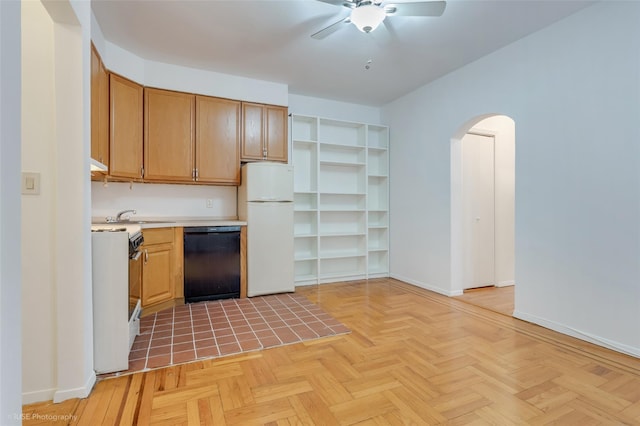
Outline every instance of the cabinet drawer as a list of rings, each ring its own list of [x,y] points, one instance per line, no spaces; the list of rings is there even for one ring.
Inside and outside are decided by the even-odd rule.
[[[169,227],[167,228],[163,228],[149,229],[143,230],[144,246],[166,243],[173,243],[174,237],[174,228]]]

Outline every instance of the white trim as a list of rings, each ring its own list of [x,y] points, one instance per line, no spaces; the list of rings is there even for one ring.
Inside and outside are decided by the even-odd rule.
[[[502,287],[513,286],[515,285],[515,281],[514,280],[510,280],[508,281],[501,281],[496,284],[496,287]]]
[[[491,137],[497,139],[500,134],[500,132],[498,131],[479,128],[474,126],[465,133],[467,134],[471,134],[480,136]]]
[[[532,323],[563,334],[606,348],[628,355],[638,358],[640,358],[640,348],[633,347],[609,340],[602,337],[583,332],[567,326],[529,314],[514,309],[513,316],[515,318]]]
[[[381,273],[375,272],[377,273],[369,273],[367,279],[372,279],[387,278],[389,277],[389,273],[385,272],[379,272]]]
[[[327,284],[339,282],[358,281],[362,280],[366,280],[367,278],[365,274],[358,274],[360,275],[344,276],[340,276],[321,278],[321,276],[318,280],[318,284]]]
[[[304,280],[295,282],[295,286],[297,287],[301,287],[318,285],[317,279],[312,279],[314,280]]]
[[[53,400],[56,391],[55,387],[50,389],[46,389],[22,393],[22,404],[30,404],[44,401],[48,401]]]
[[[92,389],[96,382],[96,376],[95,371],[91,371],[91,373],[87,381],[84,386],[76,388],[63,390],[58,390],[54,392],[53,398],[53,402],[57,403],[73,398],[86,398],[90,393]]]
[[[463,290],[456,290],[448,291],[440,287],[432,285],[415,280],[396,274],[391,274],[390,277],[421,288],[443,295],[450,297],[459,296],[463,294]]]
[[[464,255],[464,250],[462,226],[462,141],[463,135],[458,138],[452,138],[450,141],[450,274],[451,280],[450,285],[451,291],[463,293],[465,278],[463,261]]]

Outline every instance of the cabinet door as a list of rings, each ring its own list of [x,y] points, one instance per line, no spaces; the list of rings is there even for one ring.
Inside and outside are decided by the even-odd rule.
[[[173,255],[173,244],[159,244],[144,248],[143,252],[142,281],[142,307],[146,307],[158,303],[173,299],[173,266],[174,262]]]
[[[109,165],[109,76],[93,44],[91,47],[91,157],[107,166]]]
[[[271,161],[276,161],[287,162],[288,158],[288,144],[287,129],[288,125],[287,114],[288,110],[286,107],[270,106],[265,106],[265,113],[266,117],[265,124],[265,140],[267,159]]]
[[[194,170],[193,158],[194,109],[194,95],[155,89],[145,88],[145,131],[144,152],[145,180],[154,181],[192,181]]]
[[[110,127],[109,138],[110,144],[109,175],[116,177],[138,179],[142,177],[143,154],[143,87],[116,74],[110,74],[109,88],[110,94]]]
[[[265,157],[264,146],[263,113],[264,105],[248,103],[242,102],[242,116],[243,128],[242,141],[241,160],[260,160]]]
[[[196,96],[196,182],[240,184],[240,102],[210,97]]]

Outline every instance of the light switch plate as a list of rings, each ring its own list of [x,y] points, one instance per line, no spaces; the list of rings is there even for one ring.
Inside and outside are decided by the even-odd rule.
[[[22,195],[40,195],[40,173],[26,172],[22,172]]]

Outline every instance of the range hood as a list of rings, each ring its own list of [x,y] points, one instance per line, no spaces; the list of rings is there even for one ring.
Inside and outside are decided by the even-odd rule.
[[[106,172],[108,171],[108,167],[102,163],[92,158],[91,157],[90,167],[90,171],[93,172]]]

